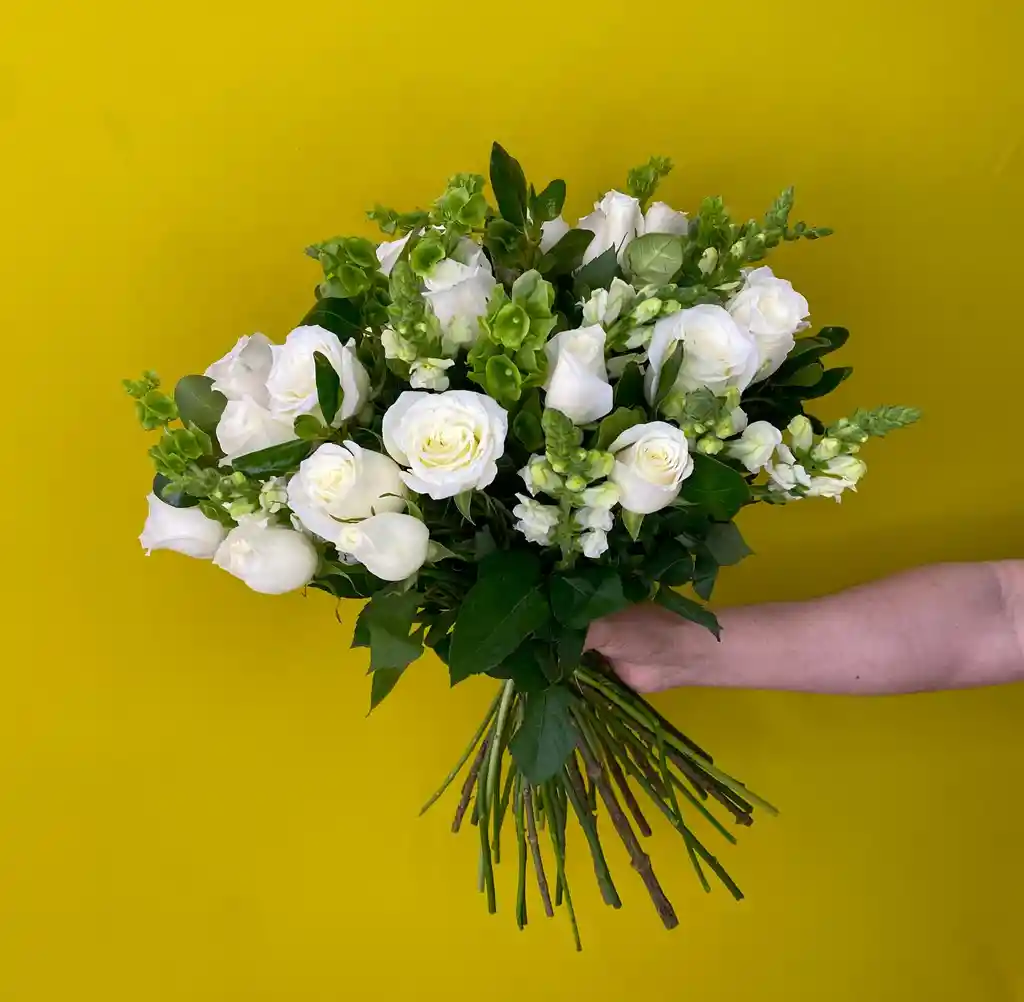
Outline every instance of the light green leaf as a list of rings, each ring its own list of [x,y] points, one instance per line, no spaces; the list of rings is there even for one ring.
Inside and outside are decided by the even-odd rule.
[[[638,540],[644,516],[643,515],[622,509],[621,515],[623,523],[633,541]]]
[[[472,506],[472,500],[473,490],[468,490],[455,495],[454,500],[457,509],[466,521],[474,524],[471,510]]]
[[[213,389],[213,380],[207,376],[195,375],[186,375],[179,380],[174,390],[174,400],[180,418],[183,424],[193,424],[211,436],[215,436],[217,426],[228,399],[219,392]]]
[[[598,428],[595,448],[601,450],[607,450],[614,441],[626,430],[646,420],[646,411],[641,407],[629,408],[619,407],[602,419]]]
[[[629,244],[625,254],[627,270],[638,285],[660,285],[669,284],[674,276],[682,268],[684,256],[682,239],[676,235],[657,233],[650,233],[636,239]]]

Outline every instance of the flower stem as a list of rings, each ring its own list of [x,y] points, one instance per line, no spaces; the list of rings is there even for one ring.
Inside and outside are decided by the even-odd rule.
[[[560,835],[564,830],[559,817],[558,798],[557,789],[553,781],[548,781],[540,787],[542,802],[548,821],[547,827],[556,861],[556,892],[559,903],[564,898],[577,953],[582,950],[582,946],[565,870],[564,835]]]
[[[596,877],[604,900],[610,907],[621,908],[621,900],[615,887],[599,838],[593,816],[590,812],[586,799],[586,795],[574,753],[563,771],[562,784],[586,836],[591,853]]]
[[[538,838],[534,808],[533,791],[528,783],[523,786],[523,798],[528,840],[535,870],[538,887],[546,916],[553,917],[554,913],[548,884]]]

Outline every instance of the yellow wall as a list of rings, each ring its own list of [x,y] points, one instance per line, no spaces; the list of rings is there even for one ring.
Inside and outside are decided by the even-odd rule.
[[[476,892],[473,838],[447,835],[449,808],[417,821],[418,804],[444,772],[489,695],[479,679],[450,694],[438,664],[425,662],[369,721],[363,665],[324,595],[264,599],[212,568],[169,554],[144,559],[136,541],[150,475],[145,446],[117,380],[152,365],[170,379],[204,365],[247,331],[281,337],[305,310],[317,275],[301,250],[309,241],[362,227],[360,211],[379,199],[408,207],[431,196],[454,169],[483,169],[492,137],[509,146],[536,177],[566,176],[574,213],[651,151],[677,158],[666,196],[683,208],[718,190],[745,217],[791,181],[807,221],[836,227],[836,238],[783,251],[777,264],[811,300],[815,320],[853,328],[844,356],[858,371],[827,410],[891,401],[922,405],[922,427],[871,447],[869,480],[842,508],[823,501],[751,514],[744,527],[759,556],[731,574],[723,601],[806,596],[926,560],[1024,556],[1018,407],[1024,351],[1019,303],[1022,200],[1021,6],[1013,0],[705,3],[520,0],[504,5],[321,2],[15,3],[5,9],[0,46],[0,250],[4,456],[3,659],[0,687],[0,999],[124,1002],[463,998],[773,1000],[1005,1000],[1022,997],[1022,688],[875,701],[711,691],[668,695],[659,704],[784,812],[723,853],[749,900],[700,892],[675,841],[656,835],[656,861],[683,921],[665,934],[618,853],[626,909],[616,914],[601,907],[579,845],[574,870],[587,952],[577,959],[562,919],[517,933],[510,908],[489,919]]]

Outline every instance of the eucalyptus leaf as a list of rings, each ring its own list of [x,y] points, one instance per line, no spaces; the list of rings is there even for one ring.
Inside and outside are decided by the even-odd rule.
[[[628,271],[637,285],[660,285],[669,284],[678,271],[682,268],[684,260],[683,243],[679,236],[665,233],[650,233],[633,240],[626,249],[625,260]]]
[[[218,424],[228,399],[221,393],[213,389],[213,380],[207,376],[197,375],[186,375],[179,380],[174,391],[174,399],[182,424],[193,424],[211,436],[215,436]]]
[[[555,686],[540,692],[527,694],[525,710],[522,723],[510,742],[509,749],[517,766],[532,784],[537,785],[545,782],[560,771],[576,745],[578,732],[571,715],[572,695],[565,686]]]
[[[241,456],[231,462],[232,468],[253,477],[271,476],[293,472],[312,450],[313,445],[310,441],[294,440]]]

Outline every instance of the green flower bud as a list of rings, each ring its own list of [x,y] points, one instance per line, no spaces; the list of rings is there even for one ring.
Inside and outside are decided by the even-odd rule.
[[[599,450],[592,450],[588,453],[587,460],[587,468],[586,473],[591,480],[596,480],[608,476],[612,471],[614,464],[614,457],[612,453]]]
[[[578,463],[585,462],[588,456],[587,450],[578,447],[573,453],[573,460]]]
[[[698,452],[704,455],[712,456],[717,454],[722,451],[724,444],[722,440],[713,436],[708,435],[701,438],[697,443],[696,447]]]
[[[713,247],[708,247],[702,254],[698,263],[698,267],[702,274],[707,275],[714,271],[718,262],[718,251]]]
[[[656,318],[659,314],[663,305],[663,301],[657,297],[653,297],[642,302],[633,310],[631,316],[638,325],[642,325],[650,322]]]
[[[567,477],[565,484],[566,489],[574,493],[578,493],[584,490],[587,486],[588,482],[584,477],[575,474]]]
[[[828,436],[822,439],[811,451],[811,455],[814,460],[818,462],[825,462],[839,455],[842,450],[842,443],[836,438]]]
[[[565,474],[568,465],[557,457],[553,457],[548,452],[547,457],[548,461],[553,471],[559,474]]]
[[[231,503],[227,508],[228,512],[232,518],[237,519],[243,516],[251,514],[256,510],[254,505],[251,502],[241,500]]]
[[[674,300],[669,300],[664,302],[661,311],[661,316],[665,316],[673,314],[683,309],[682,303]]]
[[[806,453],[811,449],[813,442],[813,429],[811,423],[805,415],[797,415],[790,422],[787,429],[791,437],[792,448],[797,452]]]
[[[730,249],[730,254],[735,258],[742,258],[745,252],[745,240],[740,240],[734,243]]]
[[[703,435],[707,431],[707,427],[704,423],[698,422],[694,422],[691,427],[694,435],[699,436]]]

